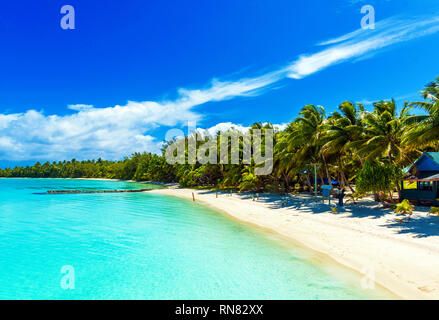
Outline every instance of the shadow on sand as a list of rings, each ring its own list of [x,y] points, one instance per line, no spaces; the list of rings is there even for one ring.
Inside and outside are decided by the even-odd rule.
[[[395,223],[386,224],[385,227],[394,228],[398,228],[397,233],[404,234],[411,234],[415,237],[419,238],[423,238],[433,236],[439,236],[439,217],[433,216],[412,216],[410,221],[402,223],[394,222]]]
[[[338,199],[331,199],[331,205],[329,205],[327,200],[323,203],[319,195],[317,203],[313,196],[300,194],[295,196],[291,195],[265,194],[260,193],[258,202],[262,202],[269,208],[274,210],[283,208],[297,210],[303,212],[315,214],[327,213],[331,213],[331,207],[337,207],[340,218],[347,219],[351,218],[384,219],[383,223],[381,227],[395,228],[396,233],[403,234],[411,234],[415,237],[420,237],[439,236],[439,217],[433,216],[426,216],[430,208],[424,207],[416,207],[415,212],[410,221],[402,223],[398,222],[392,210],[384,207],[380,204],[370,200],[362,200],[357,204],[347,203],[342,207],[338,207]],[[231,196],[251,200],[257,197],[255,193],[233,193]],[[222,191],[218,191],[218,196],[230,196],[230,193]],[[204,194],[209,194],[213,195],[217,192],[206,190],[199,193]],[[389,217],[385,220],[386,216]]]

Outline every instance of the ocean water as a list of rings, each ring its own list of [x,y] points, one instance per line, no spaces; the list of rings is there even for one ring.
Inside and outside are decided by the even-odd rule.
[[[383,289],[361,290],[361,276],[325,260],[306,250],[293,246],[276,235],[233,220],[200,204],[181,199],[148,193],[94,194],[63,194],[53,195],[41,194],[48,190],[80,189],[145,189],[145,184],[120,182],[48,179],[0,179],[0,299],[375,299],[392,298]]]

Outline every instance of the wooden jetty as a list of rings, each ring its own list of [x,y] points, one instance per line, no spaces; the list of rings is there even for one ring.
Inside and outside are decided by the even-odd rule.
[[[104,193],[138,193],[148,191],[152,189],[139,189],[137,190],[50,190],[45,193],[48,194],[85,194]]]

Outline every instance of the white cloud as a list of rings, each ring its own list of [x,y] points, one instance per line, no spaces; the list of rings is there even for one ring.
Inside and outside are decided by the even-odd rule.
[[[230,82],[214,80],[209,87],[199,90],[180,89],[178,98],[173,101],[155,102],[151,101],[139,102],[129,101],[126,105],[103,108],[95,108],[90,105],[69,105],[68,108],[77,112],[73,114],[61,116],[55,115],[46,115],[42,112],[33,110],[18,114],[0,114],[0,159],[15,160],[44,159],[65,159],[74,158],[81,159],[92,158],[119,159],[134,152],[141,152],[145,151],[158,152],[161,144],[157,139],[146,133],[150,130],[159,126],[175,126],[183,124],[187,121],[198,121],[203,117],[190,109],[196,106],[212,101],[224,100],[239,96],[255,95],[259,89],[264,88],[278,80],[278,73],[272,73],[259,77]]]
[[[274,124],[273,126],[275,130],[282,131],[286,129],[288,125],[288,123],[285,123],[281,124]]]
[[[159,140],[147,133],[158,126],[179,126],[188,121],[200,121],[203,117],[193,109],[197,106],[209,102],[221,101],[238,97],[259,95],[279,81],[288,77],[298,79],[305,77],[337,63],[366,56],[390,45],[427,35],[439,31],[439,17],[406,20],[388,19],[376,25],[376,30],[358,30],[318,44],[330,47],[313,54],[300,56],[295,62],[283,68],[256,77],[240,79],[233,81],[222,81],[215,79],[207,87],[200,89],[179,89],[177,99],[170,101],[147,101],[139,102],[129,101],[126,105],[103,108],[98,108],[84,104],[68,105],[69,109],[76,112],[69,115],[47,115],[40,111],[30,110],[24,113],[10,114],[0,114],[0,159],[11,160],[37,160],[47,159],[60,160],[74,157],[78,159],[94,158],[119,159],[134,152],[148,151],[157,152],[161,146]],[[207,129],[213,132],[233,126],[243,130],[248,127],[227,122]],[[278,128],[285,128],[284,124]]]
[[[250,126],[244,126],[240,124],[236,124],[231,122],[222,122],[224,123],[219,123],[214,126],[211,127],[206,129],[198,128],[197,131],[203,135],[206,135],[213,136],[217,134],[217,132],[225,132],[231,129],[237,130],[241,132],[246,133],[249,129],[250,131]],[[272,124],[274,129],[277,130],[283,130],[289,125],[286,123],[282,124]],[[266,122],[261,124],[263,125],[263,126],[269,123]]]
[[[248,131],[251,128],[248,126],[244,126],[240,124],[235,124],[231,122],[222,122],[224,123],[219,123],[209,128],[197,128],[197,133],[198,131],[201,135],[214,136],[219,132],[225,132],[231,129],[234,129],[244,133]]]
[[[68,108],[69,109],[77,111],[83,111],[93,108],[93,106],[92,105],[80,104],[76,104],[74,105],[69,105],[67,106]]]
[[[410,40],[431,34],[439,31],[439,16],[427,18],[422,17],[405,20],[390,18],[376,24],[375,30],[368,29],[366,30],[361,29],[342,36],[337,38],[328,40],[317,45],[334,45],[326,49],[316,53],[302,56],[288,67],[289,71],[288,77],[296,79],[300,79],[304,77],[322,70],[330,66],[350,59],[359,57],[371,52],[387,47],[394,44]]]
[[[231,99],[236,97],[249,96],[254,96],[260,94],[262,90],[285,77],[285,70],[280,70],[264,74],[264,75],[252,78],[246,78],[233,81],[220,81],[216,79],[212,80],[210,88],[204,89],[197,89],[191,90],[183,89],[179,89],[179,94],[183,97],[178,100],[179,103],[188,102],[193,105],[197,105],[212,101],[219,101]]]

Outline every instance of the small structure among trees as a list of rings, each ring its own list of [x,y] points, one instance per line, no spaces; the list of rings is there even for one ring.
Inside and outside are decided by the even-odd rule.
[[[401,200],[407,199],[407,200],[415,202],[418,204],[422,203],[434,205],[439,205],[439,194],[438,190],[439,186],[439,152],[426,152],[416,161],[412,165],[406,169],[406,177],[400,182],[401,188]]]

